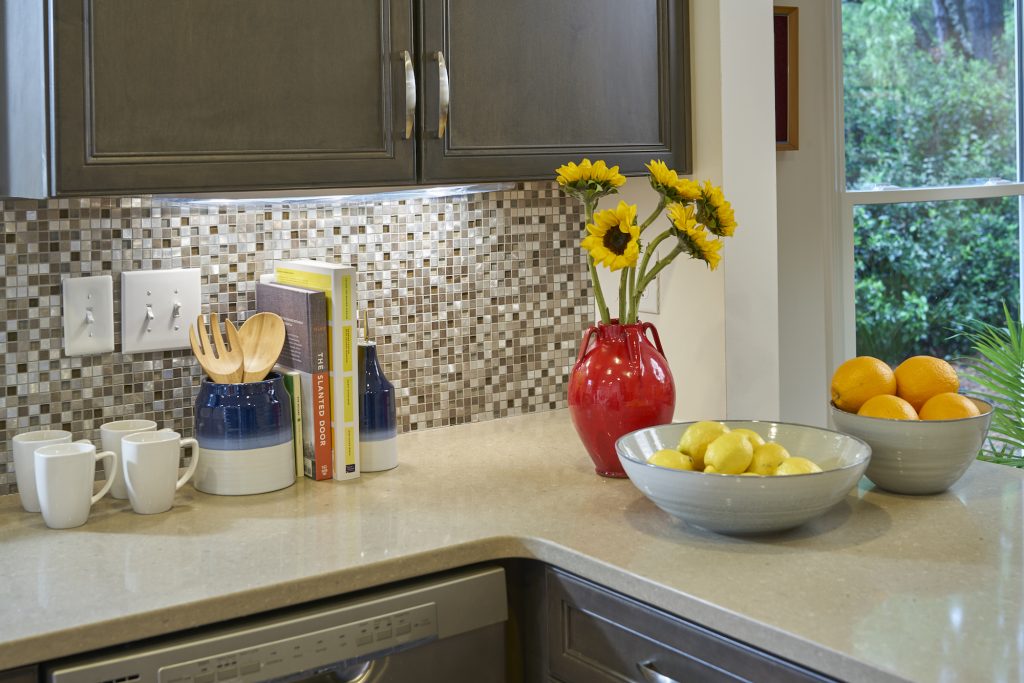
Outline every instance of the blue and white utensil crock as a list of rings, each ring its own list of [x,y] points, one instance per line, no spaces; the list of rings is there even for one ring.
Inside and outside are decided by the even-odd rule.
[[[270,373],[264,381],[238,384],[218,384],[204,377],[194,406],[195,428],[199,449],[199,460],[194,479],[195,488],[206,493],[224,495],[240,495],[264,493],[287,487],[295,483],[295,471],[290,399],[280,373]]]

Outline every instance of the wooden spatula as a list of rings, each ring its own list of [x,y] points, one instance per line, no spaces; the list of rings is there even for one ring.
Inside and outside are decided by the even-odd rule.
[[[244,382],[255,382],[263,380],[277,361],[285,342],[286,331],[283,319],[274,312],[259,312],[247,319],[238,331],[244,356]]]
[[[229,321],[225,321],[229,347],[225,345],[219,326],[218,314],[214,313],[209,317],[213,340],[212,344],[202,315],[197,317],[195,326],[190,325],[189,330],[190,344],[195,355],[210,378],[217,383],[238,383],[243,381],[244,365],[243,349],[238,332]]]

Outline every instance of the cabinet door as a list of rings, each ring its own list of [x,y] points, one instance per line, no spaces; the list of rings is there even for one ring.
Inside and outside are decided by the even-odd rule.
[[[411,135],[406,139],[406,104],[415,104],[414,69],[406,70],[401,52],[413,53],[412,0],[53,0],[51,26],[53,47],[52,135],[54,151],[51,186],[56,194],[326,187],[352,184],[399,184],[415,180],[415,146]]]
[[[823,683],[829,679],[691,623],[557,570],[549,569],[547,577],[548,623],[548,659],[552,678],[565,683],[620,683],[624,681],[668,681],[712,683],[736,683],[748,681],[763,683]]]
[[[688,13],[686,0],[582,0],[575,2],[535,0],[421,0],[421,39],[420,66],[423,109],[420,134],[421,176],[424,181],[550,178],[559,164],[585,156],[619,165],[624,173],[645,173],[643,165],[655,157],[681,172],[690,171],[689,73],[687,35]]]

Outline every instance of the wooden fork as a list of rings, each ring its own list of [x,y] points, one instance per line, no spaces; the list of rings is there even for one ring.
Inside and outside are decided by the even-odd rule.
[[[203,314],[197,317],[195,325],[189,326],[189,337],[192,350],[209,377],[216,383],[240,383],[243,377],[244,367],[244,357],[242,347],[237,330],[229,320],[225,319],[225,325],[230,349],[226,346],[220,330],[218,314],[213,312],[210,317],[210,325],[214,342],[211,345]]]

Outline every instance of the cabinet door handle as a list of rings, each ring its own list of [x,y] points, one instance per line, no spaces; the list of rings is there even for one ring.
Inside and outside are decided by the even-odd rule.
[[[653,662],[638,662],[636,666],[646,683],[680,683],[674,679],[661,673],[654,668]]]
[[[445,60],[442,52],[438,51],[433,55],[438,62],[439,99],[438,139],[443,139],[446,131],[449,113],[450,99],[450,93],[448,72]]]
[[[416,85],[415,74],[412,61],[411,56],[409,51],[404,50],[400,53],[404,63],[405,79],[405,122],[404,139],[411,139],[413,134],[414,122],[416,106]]]

